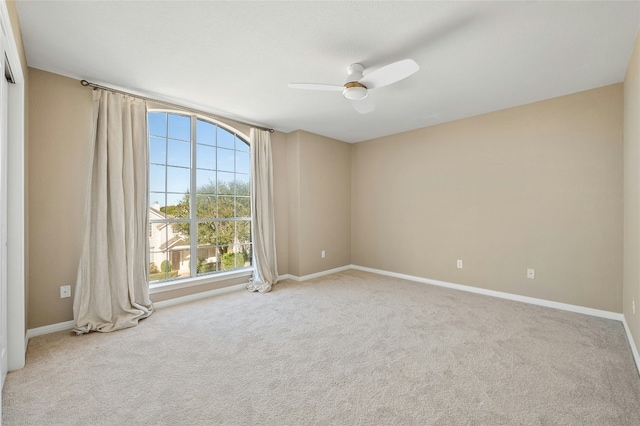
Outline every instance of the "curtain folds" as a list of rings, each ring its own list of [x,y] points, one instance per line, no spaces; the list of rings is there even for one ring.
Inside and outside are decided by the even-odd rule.
[[[93,134],[90,151],[90,180],[86,197],[83,251],[78,271],[73,309],[75,324],[74,331],[79,334],[95,331],[108,332],[137,325],[138,321],[152,314],[153,308],[148,291],[149,245],[147,228],[148,214],[148,165],[147,112],[145,103],[130,97],[101,90],[93,90],[94,101]]]
[[[272,285],[276,283],[278,278],[276,250],[273,187],[273,173],[270,132],[252,128],[250,133],[251,155],[251,203],[252,225],[253,257],[253,277],[247,287],[249,291],[267,292],[271,290]]]

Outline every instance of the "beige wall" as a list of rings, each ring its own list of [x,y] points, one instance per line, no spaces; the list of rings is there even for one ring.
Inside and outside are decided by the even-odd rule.
[[[637,347],[640,351],[640,33],[638,33],[624,83],[624,272],[623,311],[625,318]],[[636,306],[636,311],[634,314],[632,306],[635,300]]]
[[[300,136],[301,132],[298,131],[287,134],[287,177],[288,207],[287,211],[288,215],[288,245],[289,249],[288,256],[288,260],[289,274],[296,276],[301,276],[300,269],[300,258],[299,254],[300,248]],[[284,275],[280,271],[279,274]]]
[[[296,131],[288,134],[289,186],[289,274],[303,276],[351,264],[351,221],[351,145],[346,143],[303,131]],[[320,257],[323,250],[327,253],[325,258]]]
[[[353,148],[352,185],[352,264],[433,279],[617,312],[621,312],[622,288],[622,123],[623,109],[622,84],[597,89],[357,144]],[[536,269],[535,280],[526,279],[526,268]],[[456,269],[456,259],[463,260],[464,269]]]
[[[275,215],[276,240],[277,262],[279,275],[284,275],[289,273],[289,210],[288,174],[287,135],[281,132],[274,132],[271,136],[272,147],[274,203]]]
[[[72,298],[59,299],[59,287],[63,285],[75,285],[77,269],[82,246],[82,228],[88,168],[88,141],[91,134],[92,112],[92,91],[81,86],[78,81],[35,69],[29,69],[30,92],[29,97],[30,135],[29,175],[29,266],[30,289],[28,305],[29,311],[28,328],[32,328],[72,320]]]

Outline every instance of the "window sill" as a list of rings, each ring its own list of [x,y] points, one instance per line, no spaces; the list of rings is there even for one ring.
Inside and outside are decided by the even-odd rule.
[[[190,278],[180,279],[149,285],[149,294],[154,294],[202,285],[209,284],[221,281],[246,277],[250,277],[252,274],[252,269],[251,267],[233,271]]]

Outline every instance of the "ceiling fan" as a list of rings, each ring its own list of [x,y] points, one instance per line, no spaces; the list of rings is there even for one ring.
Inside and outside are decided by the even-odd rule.
[[[347,69],[348,75],[345,84],[341,86],[337,85],[308,83],[289,83],[289,88],[329,91],[342,91],[344,97],[351,101],[352,105],[356,111],[362,114],[368,113],[374,110],[374,104],[368,92],[369,90],[389,85],[406,78],[418,71],[419,67],[417,63],[411,59],[405,59],[384,66],[364,76],[364,66],[358,63],[350,65]]]

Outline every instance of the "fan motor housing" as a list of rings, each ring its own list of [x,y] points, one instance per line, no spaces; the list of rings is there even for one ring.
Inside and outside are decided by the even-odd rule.
[[[345,84],[343,92],[343,96],[347,99],[352,100],[360,100],[366,98],[368,95],[367,87],[358,82],[350,82]]]

